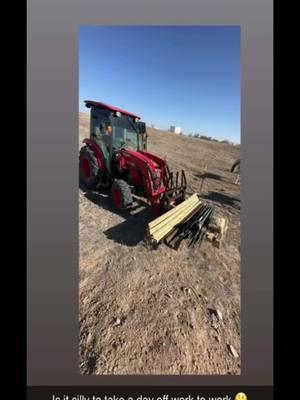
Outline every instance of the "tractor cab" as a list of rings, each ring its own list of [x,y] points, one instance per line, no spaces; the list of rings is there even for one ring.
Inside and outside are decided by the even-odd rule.
[[[96,142],[102,151],[107,168],[110,169],[110,163],[115,153],[122,148],[128,148],[137,151],[145,151],[147,143],[146,127],[145,123],[140,121],[140,117],[121,109],[102,103],[87,100],[85,101],[86,107],[91,109],[90,114],[90,139]]]

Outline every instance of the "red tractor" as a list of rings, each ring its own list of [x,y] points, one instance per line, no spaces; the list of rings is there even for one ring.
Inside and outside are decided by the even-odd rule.
[[[174,173],[170,172],[166,161],[151,153],[147,152],[147,139],[146,124],[140,121],[140,117],[124,110],[103,103],[87,100],[85,104],[90,110],[90,138],[83,141],[85,145],[80,149],[80,181],[90,190],[96,190],[102,188],[110,188],[112,202],[116,209],[121,210],[128,208],[133,202],[133,195],[142,196],[147,200],[155,211],[162,213],[170,209],[185,199],[186,181],[184,171]]]

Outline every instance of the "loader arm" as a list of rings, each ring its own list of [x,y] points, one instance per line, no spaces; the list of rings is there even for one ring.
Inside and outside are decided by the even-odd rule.
[[[131,171],[138,171],[142,175],[143,187],[150,202],[153,208],[160,209],[160,199],[165,191],[164,183],[168,173],[168,167],[165,161],[156,156],[151,155],[145,152],[140,152],[125,148],[122,148],[119,152],[119,163],[121,169]]]

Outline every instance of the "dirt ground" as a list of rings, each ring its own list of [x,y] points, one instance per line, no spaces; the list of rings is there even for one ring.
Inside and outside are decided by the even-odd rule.
[[[80,243],[79,298],[79,362],[80,372],[84,374],[211,374],[240,374],[240,186],[234,183],[236,176],[229,171],[233,161],[240,157],[240,146],[217,143],[148,128],[149,137],[148,150],[167,159],[171,170],[185,169],[189,193],[199,192],[204,201],[215,205],[215,213],[228,217],[229,226],[223,246],[219,250],[206,242],[199,248],[188,248],[183,244],[176,252],[163,244],[156,250],[148,250],[143,241],[146,224],[156,217],[150,209],[139,203],[126,215],[120,215],[113,210],[107,193],[86,192],[79,189],[79,239]],[[80,144],[84,137],[88,137],[89,125],[89,115],[80,112],[79,118]]]

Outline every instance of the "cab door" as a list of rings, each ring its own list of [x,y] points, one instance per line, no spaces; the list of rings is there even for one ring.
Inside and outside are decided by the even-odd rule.
[[[106,168],[110,172],[111,149],[112,137],[112,133],[113,135],[112,129],[106,129],[110,124],[107,114],[96,108],[92,110],[91,114],[90,133],[91,139],[95,141],[101,150],[104,157]]]

